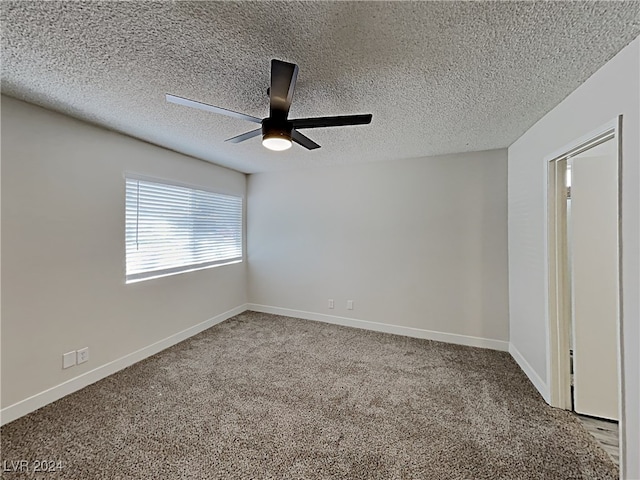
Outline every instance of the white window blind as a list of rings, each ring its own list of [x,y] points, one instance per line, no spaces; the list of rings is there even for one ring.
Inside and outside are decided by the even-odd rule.
[[[127,283],[154,277],[189,271],[242,260],[242,198],[130,177],[126,177],[126,279]]]

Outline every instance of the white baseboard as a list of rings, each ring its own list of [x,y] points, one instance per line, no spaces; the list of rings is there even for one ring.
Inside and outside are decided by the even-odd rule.
[[[524,357],[511,342],[508,350],[517,363],[527,376],[546,402],[550,405],[550,390],[548,386],[535,371],[532,366],[528,363]]]
[[[504,351],[508,351],[509,347],[509,343],[505,341],[441,332],[374,322],[292,309],[270,306],[248,303],[246,309],[260,312],[293,317],[369,330],[437,341],[456,344],[490,349]]]
[[[369,330],[437,341],[509,352],[547,402],[550,396],[548,387],[514,346],[505,341],[407,327],[291,309],[255,304],[244,304],[205,321],[99,367],[0,410],[0,426],[8,423],[119,371],[178,343],[234,316],[248,310],[311,320]]]
[[[3,425],[23,416],[59,399],[83,388],[180,342],[230,318],[247,310],[247,304],[243,304],[230,310],[152,344],[94,369],[14,404],[0,410],[0,425]]]

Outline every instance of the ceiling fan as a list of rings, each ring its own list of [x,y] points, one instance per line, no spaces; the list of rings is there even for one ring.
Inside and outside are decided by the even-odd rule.
[[[263,119],[215,106],[173,95],[166,93],[166,101],[173,103],[225,115],[261,124],[261,128],[227,139],[228,142],[238,143],[262,134],[262,145],[269,149],[279,151],[289,149],[293,141],[310,150],[321,148],[318,144],[298,131],[299,129],[370,124],[373,114],[350,115],[293,119],[288,118],[298,72],[298,65],[272,59],[271,64],[271,83],[267,93],[270,98],[270,115]]]

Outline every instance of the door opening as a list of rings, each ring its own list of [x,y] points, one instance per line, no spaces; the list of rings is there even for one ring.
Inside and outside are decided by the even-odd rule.
[[[548,374],[551,405],[576,412],[581,415],[619,422],[620,455],[624,452],[623,384],[622,379],[620,298],[620,226],[619,217],[620,117],[594,134],[575,142],[545,160],[548,175],[547,192],[548,313],[549,365]]]

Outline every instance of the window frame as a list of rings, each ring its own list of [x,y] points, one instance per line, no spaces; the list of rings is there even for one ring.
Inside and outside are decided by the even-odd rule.
[[[170,276],[244,262],[245,256],[246,228],[246,210],[245,195],[220,190],[205,186],[187,183],[165,178],[148,176],[132,172],[123,172],[124,190],[123,194],[124,200],[124,269],[125,285]],[[226,259],[195,263],[130,274],[127,273],[127,186],[128,180],[146,182],[198,191],[220,196],[233,197],[240,200],[240,256]]]

